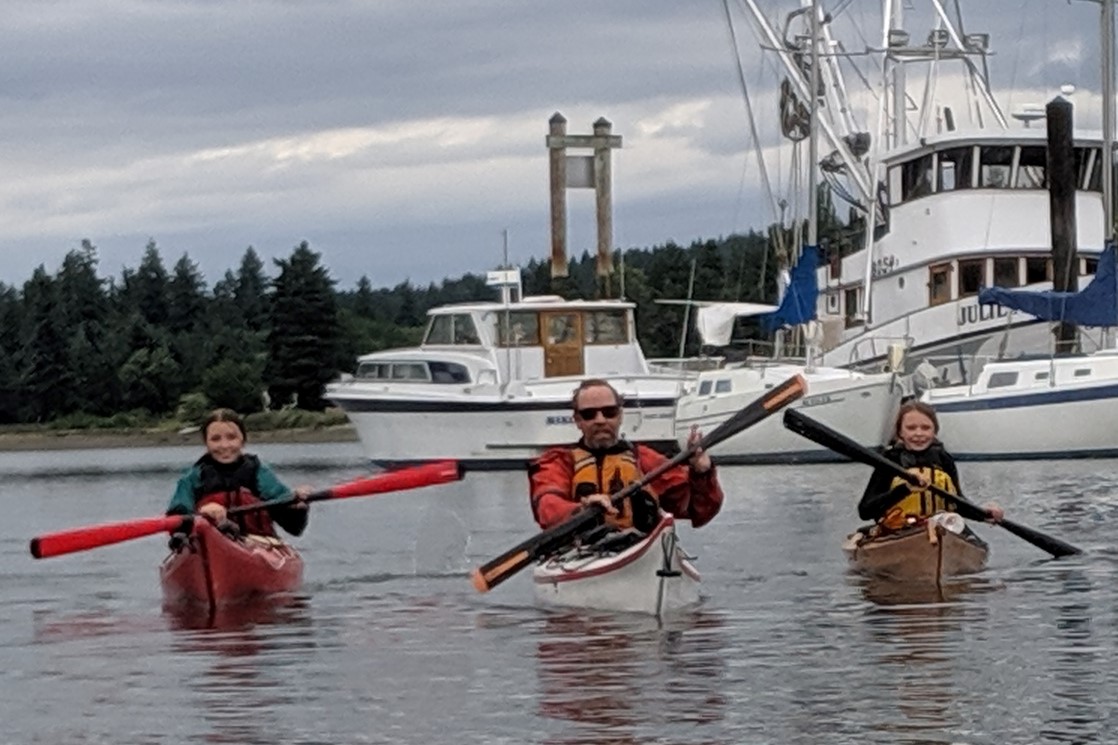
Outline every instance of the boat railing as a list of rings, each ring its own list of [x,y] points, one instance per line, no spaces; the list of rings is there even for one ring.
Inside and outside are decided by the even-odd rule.
[[[724,366],[726,362],[726,358],[722,356],[701,356],[685,358],[651,358],[647,360],[651,372],[661,374],[677,374],[681,372],[700,372],[708,370],[718,369]]]

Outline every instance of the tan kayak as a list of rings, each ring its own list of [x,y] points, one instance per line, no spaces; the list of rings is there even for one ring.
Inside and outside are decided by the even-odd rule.
[[[847,538],[842,547],[855,570],[868,575],[936,585],[952,577],[977,573],[985,567],[989,550],[988,545],[964,526],[961,518],[952,514],[941,522],[934,518],[896,532],[887,533],[871,538],[858,531]]]

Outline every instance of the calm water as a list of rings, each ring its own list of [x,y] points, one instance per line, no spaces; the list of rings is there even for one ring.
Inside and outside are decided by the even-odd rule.
[[[1087,556],[1056,562],[1003,530],[979,526],[992,545],[991,567],[979,578],[941,597],[905,597],[847,576],[838,544],[855,523],[854,496],[869,472],[858,465],[722,469],[729,502],[714,524],[682,535],[704,573],[705,601],[701,612],[663,625],[638,617],[545,612],[533,605],[527,571],[482,597],[472,590],[467,571],[532,533],[522,474],[471,474],[461,483],[413,492],[316,504],[307,534],[296,541],[307,561],[307,584],[296,602],[212,618],[164,614],[155,570],[166,550],[161,536],[37,562],[28,555],[27,539],[46,531],[161,513],[178,469],[198,455],[197,449],[169,449],[0,454],[0,494],[6,515],[0,530],[0,743],[564,743],[1114,743],[1118,733],[1118,462],[962,465],[963,481],[972,500],[998,499],[1013,518],[1089,549]],[[325,486],[366,474],[356,445],[257,446],[289,482]]]

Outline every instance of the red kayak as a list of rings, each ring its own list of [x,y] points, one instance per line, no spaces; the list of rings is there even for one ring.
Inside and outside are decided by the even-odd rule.
[[[225,535],[206,519],[196,519],[188,541],[164,560],[159,570],[164,600],[167,605],[194,604],[215,608],[241,602],[251,598],[294,591],[300,586],[303,572],[303,559],[292,547],[273,537],[248,535],[233,539]]]

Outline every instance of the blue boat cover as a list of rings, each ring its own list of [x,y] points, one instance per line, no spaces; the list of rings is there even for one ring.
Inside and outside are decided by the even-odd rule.
[[[817,271],[819,264],[819,251],[818,246],[805,245],[802,249],[798,262],[792,269],[790,283],[776,311],[760,317],[763,327],[770,331],[783,326],[792,326],[816,319],[816,305],[819,292],[817,277]]]
[[[1091,327],[1118,326],[1118,274],[1116,270],[1116,250],[1113,242],[1109,242],[1100,256],[1096,273],[1086,288],[1076,292],[1015,290],[997,287],[982,289],[979,294],[979,304],[999,305],[1015,310],[1020,310],[1043,320],[1069,323]]]

